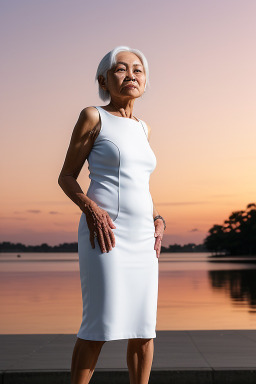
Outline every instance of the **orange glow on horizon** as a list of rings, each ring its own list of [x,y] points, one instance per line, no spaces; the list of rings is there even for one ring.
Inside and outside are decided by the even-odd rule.
[[[150,144],[157,158],[157,166],[150,179],[150,190],[158,212],[165,218],[167,228],[162,242],[164,246],[175,243],[202,243],[209,229],[215,224],[222,224],[233,211],[246,209],[247,204],[255,202],[256,190],[255,172],[256,164],[255,148],[256,136],[255,94],[256,84],[255,72],[256,54],[253,49],[256,32],[255,14],[256,2],[247,1],[235,4],[231,0],[210,2],[166,2],[159,7],[148,7],[144,1],[137,4],[137,12],[144,16],[140,21],[140,33],[132,29],[129,21],[120,16],[118,3],[114,0],[111,5],[102,3],[100,15],[96,3],[62,4],[61,13],[56,3],[47,1],[30,7],[29,2],[14,5],[7,1],[3,6],[1,40],[5,53],[2,58],[3,78],[1,86],[3,97],[1,120],[2,131],[0,149],[2,169],[1,190],[0,241],[20,242],[29,245],[45,243],[51,245],[77,241],[78,224],[81,212],[59,187],[57,180],[64,161],[73,128],[82,109],[87,106],[104,105],[97,95],[98,90],[94,80],[97,67],[102,57],[117,45],[127,45],[141,50],[148,59],[150,72],[150,86],[141,99],[135,101],[134,114],[150,125],[152,129]],[[86,161],[77,181],[85,193],[89,185],[88,171]],[[129,31],[128,37],[122,38],[116,34],[116,30]],[[103,40],[108,29],[108,40]],[[109,16],[116,22],[109,23]]]

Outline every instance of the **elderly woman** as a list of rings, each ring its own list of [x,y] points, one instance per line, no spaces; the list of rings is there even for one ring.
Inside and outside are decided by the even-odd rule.
[[[72,356],[71,375],[72,384],[88,384],[95,368],[99,354],[104,343],[111,340],[128,339],[127,352],[127,365],[129,370],[130,384],[148,384],[153,357],[158,295],[158,264],[163,234],[166,226],[163,217],[159,215],[154,205],[149,189],[149,178],[156,166],[156,158],[149,144],[150,126],[132,114],[135,100],[144,94],[148,81],[148,66],[146,58],[141,51],[124,46],[120,46],[107,53],[100,62],[96,76],[99,87],[99,96],[104,101],[109,100],[109,104],[104,106],[91,106],[83,109],[74,128],[64,164],[59,177],[59,184],[67,196],[82,210],[78,230],[78,248],[83,307],[83,317]],[[91,182],[85,195],[76,180],[86,159],[88,160]]]

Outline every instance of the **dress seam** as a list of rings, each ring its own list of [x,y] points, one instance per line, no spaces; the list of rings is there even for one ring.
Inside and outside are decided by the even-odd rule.
[[[143,128],[145,134],[147,138],[148,141],[148,133],[146,133],[143,122],[142,121],[141,119],[140,122]],[[148,130],[147,129],[147,131],[148,131]]]
[[[108,139],[104,138],[100,139],[102,140],[98,140],[98,143],[102,141],[108,141],[115,145],[115,146],[118,150],[119,154],[118,173],[118,201],[117,214],[113,221],[114,222],[116,221],[119,215],[120,211],[120,167],[121,157],[121,153],[119,147],[112,141]]]

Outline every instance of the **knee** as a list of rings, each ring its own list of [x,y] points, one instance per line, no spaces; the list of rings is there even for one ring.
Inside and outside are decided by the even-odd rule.
[[[143,353],[146,353],[150,347],[151,348],[153,345],[153,338],[149,339],[146,339],[136,338],[134,339],[129,339],[128,343],[129,347],[133,348],[137,350],[139,350]]]

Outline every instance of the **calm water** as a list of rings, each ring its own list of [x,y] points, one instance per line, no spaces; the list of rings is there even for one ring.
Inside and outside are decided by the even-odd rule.
[[[256,258],[239,259],[225,258],[220,263],[219,258],[209,262],[206,253],[161,253],[159,263],[159,290],[158,299],[157,330],[175,330],[256,329]],[[77,333],[82,317],[82,302],[79,271],[78,255],[74,253],[63,254],[55,253],[36,253],[32,254],[20,253],[21,257],[17,259],[17,254],[0,253],[0,334],[32,333]]]

